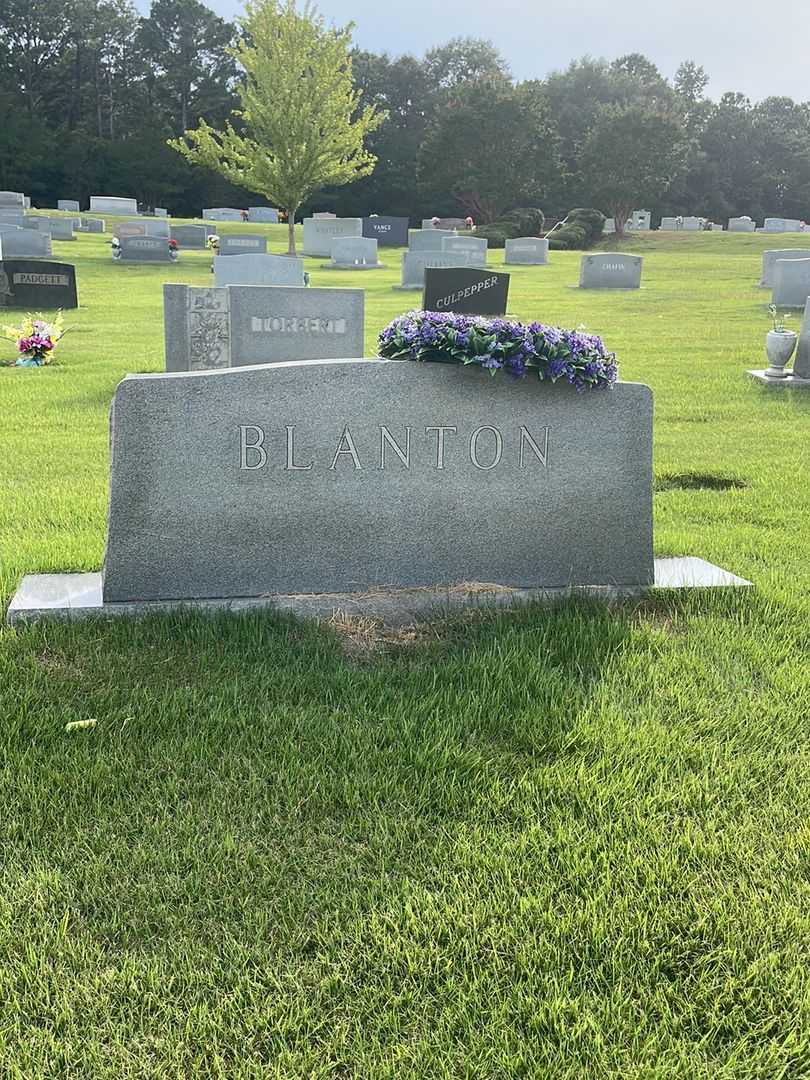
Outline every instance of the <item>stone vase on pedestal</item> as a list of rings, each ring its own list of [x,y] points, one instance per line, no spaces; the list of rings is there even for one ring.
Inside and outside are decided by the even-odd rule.
[[[794,331],[784,330],[771,330],[766,336],[766,353],[770,364],[765,374],[771,378],[786,378],[785,366],[790,359],[796,346],[797,335]]]

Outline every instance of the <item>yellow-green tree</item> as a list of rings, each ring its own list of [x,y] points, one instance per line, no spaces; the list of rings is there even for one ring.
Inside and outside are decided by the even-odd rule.
[[[233,113],[239,128],[228,122],[223,132],[210,128],[202,118],[197,126],[169,144],[191,162],[216,170],[233,183],[260,194],[287,212],[289,227],[289,254],[295,255],[294,217],[302,202],[324,186],[341,186],[372,173],[377,160],[364,146],[364,138],[382,123],[386,115],[371,106],[359,109],[359,94],[353,79],[350,54],[352,23],[344,28],[329,27],[308,0],[299,12],[294,0],[251,0],[239,25],[243,34],[231,54],[245,73],[239,88],[240,108]]]

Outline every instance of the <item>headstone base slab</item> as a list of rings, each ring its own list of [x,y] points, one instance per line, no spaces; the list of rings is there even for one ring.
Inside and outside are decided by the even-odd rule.
[[[320,265],[320,269],[327,270],[353,271],[376,270],[387,268],[386,264],[380,263],[373,264],[347,265],[334,265],[329,263]]]
[[[770,387],[798,389],[810,390],[810,378],[803,378],[793,375],[789,369],[785,377],[773,377],[766,374],[767,369],[747,370],[748,375],[759,382]]]
[[[568,598],[586,596],[607,601],[623,597],[640,596],[659,589],[750,587],[752,583],[698,557],[655,558],[653,586],[580,586],[561,588],[518,589],[490,583],[472,583],[412,589],[374,589],[364,593],[276,595],[209,599],[114,602],[102,601],[102,573],[26,574],[8,608],[5,621],[10,625],[47,620],[74,621],[94,617],[138,617],[184,611],[207,614],[234,613],[265,609],[289,612],[297,616],[328,620],[339,613],[384,619],[388,625],[402,625],[430,612],[450,612],[464,608],[509,607],[532,602],[552,602]]]

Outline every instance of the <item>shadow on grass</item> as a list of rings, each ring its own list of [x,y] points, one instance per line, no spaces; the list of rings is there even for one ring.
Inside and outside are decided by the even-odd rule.
[[[748,481],[737,476],[717,473],[713,473],[691,470],[677,473],[665,473],[655,478],[654,487],[655,492],[674,490],[720,490],[745,489],[751,486]]]

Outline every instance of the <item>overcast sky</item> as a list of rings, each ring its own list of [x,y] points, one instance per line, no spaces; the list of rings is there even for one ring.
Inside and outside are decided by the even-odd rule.
[[[612,59],[627,52],[641,52],[655,62],[664,75],[671,77],[681,60],[691,59],[703,65],[711,77],[709,92],[715,98],[728,90],[740,91],[755,99],[782,94],[801,101],[810,100],[810,3],[806,0],[774,0],[770,4],[730,0],[572,0],[566,3],[529,0],[369,0],[318,0],[317,7],[328,19],[339,24],[355,21],[354,41],[360,48],[397,55],[408,52],[416,55],[455,36],[487,37],[508,60],[517,79],[540,77],[586,54]],[[203,0],[228,19],[243,10],[240,0]],[[139,7],[148,8],[148,0],[140,0]]]

